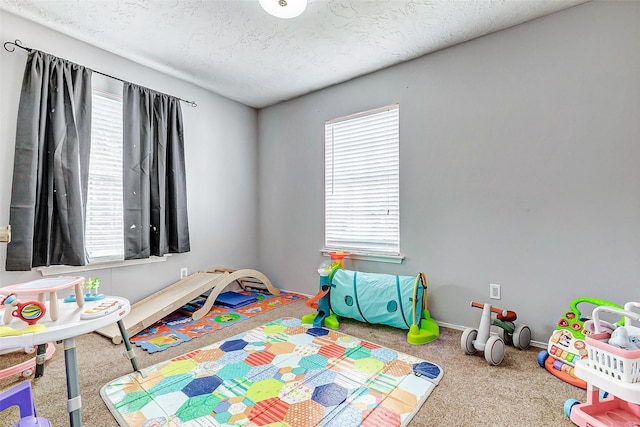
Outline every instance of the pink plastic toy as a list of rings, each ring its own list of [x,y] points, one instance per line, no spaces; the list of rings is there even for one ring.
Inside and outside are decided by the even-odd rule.
[[[34,372],[38,358],[38,356],[30,359],[23,362],[7,368],[0,370],[0,379],[19,374],[20,375],[25,378],[31,376]],[[54,343],[46,343],[46,352],[44,356],[44,360],[48,360],[52,358],[54,353],[56,349]],[[27,353],[31,353],[35,352],[35,348],[32,348],[27,351]]]
[[[640,315],[630,309],[640,307],[640,302],[625,303],[625,310],[603,306],[596,307],[593,312],[595,333],[585,338],[589,358],[579,360],[575,366],[575,375],[587,382],[587,402],[580,404],[576,399],[570,399],[565,402],[564,411],[576,425],[584,427],[621,426],[640,426],[640,349],[628,350],[610,344],[610,333],[601,331],[599,317],[599,312],[608,312],[624,316],[625,322],[629,335],[640,336]]]
[[[63,289],[73,287],[75,292],[77,305],[81,308],[84,304],[84,298],[82,286],[84,282],[84,277],[72,277],[63,276],[59,277],[41,279],[0,288],[0,293],[5,295],[10,294],[14,294],[18,295],[25,294],[37,294],[39,302],[44,303],[48,293],[49,297],[49,312],[51,320],[55,321],[58,317],[58,301],[57,292]],[[9,323],[5,317],[5,324]]]

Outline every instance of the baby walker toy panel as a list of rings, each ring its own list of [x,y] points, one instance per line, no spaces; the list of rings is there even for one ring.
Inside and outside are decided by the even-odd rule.
[[[587,357],[584,330],[584,321],[580,319],[580,314],[573,311],[567,311],[559,321],[554,332],[549,340],[547,349],[549,357],[546,364],[550,365],[547,369],[552,373],[563,373],[558,377],[565,378],[572,382],[575,377],[574,369],[576,362]],[[576,381],[575,384],[582,388],[585,386],[582,381]]]
[[[562,318],[558,321],[557,326],[548,343],[548,350],[549,354],[558,360],[575,367],[577,361],[587,357],[587,353],[585,341],[585,336],[593,332],[592,328],[586,328],[587,324],[592,324],[590,317],[583,317],[577,309],[573,309],[564,313]],[[581,302],[591,302],[591,299],[580,299]],[[607,304],[615,306],[612,302]],[[573,305],[577,305],[574,300]],[[595,301],[604,302],[599,300]]]
[[[548,342],[547,350],[541,351],[538,356],[539,365],[558,378],[577,387],[586,389],[587,383],[575,375],[575,367],[577,362],[588,358],[588,351],[585,338],[594,332],[594,320],[588,315],[583,315],[578,308],[580,304],[598,307],[604,306],[622,309],[619,305],[602,299],[583,297],[572,300],[569,309],[565,312],[557,323],[556,327]],[[600,326],[613,330],[614,326],[606,322],[599,322]]]
[[[548,353],[560,361],[573,366],[579,360],[586,357],[587,355],[586,347],[584,339],[577,338],[572,332],[566,329],[557,329],[553,334],[548,345]]]

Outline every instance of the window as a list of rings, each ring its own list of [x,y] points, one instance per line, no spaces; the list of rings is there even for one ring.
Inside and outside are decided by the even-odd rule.
[[[92,103],[92,143],[90,157],[87,206],[85,223],[86,231],[86,246],[90,263],[111,260],[122,260],[124,256],[123,215],[123,177],[122,122],[122,100],[120,96],[97,90],[93,90]]]
[[[330,250],[334,249],[346,250],[356,253],[369,254],[400,255],[399,204],[399,104],[389,106],[328,121],[325,124],[325,247]]]

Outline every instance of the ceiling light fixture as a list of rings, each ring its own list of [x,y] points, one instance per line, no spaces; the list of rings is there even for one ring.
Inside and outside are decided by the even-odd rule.
[[[259,0],[261,7],[267,12],[275,17],[288,19],[296,17],[303,13],[307,5],[307,0]]]

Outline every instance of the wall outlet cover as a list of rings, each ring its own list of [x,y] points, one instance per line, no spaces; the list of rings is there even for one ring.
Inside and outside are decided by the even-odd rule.
[[[7,226],[0,226],[0,242],[4,242],[9,243],[11,240],[11,229],[10,225],[5,225]]]
[[[490,298],[493,299],[497,299],[497,300],[501,299],[501,288],[499,284],[490,284]]]

